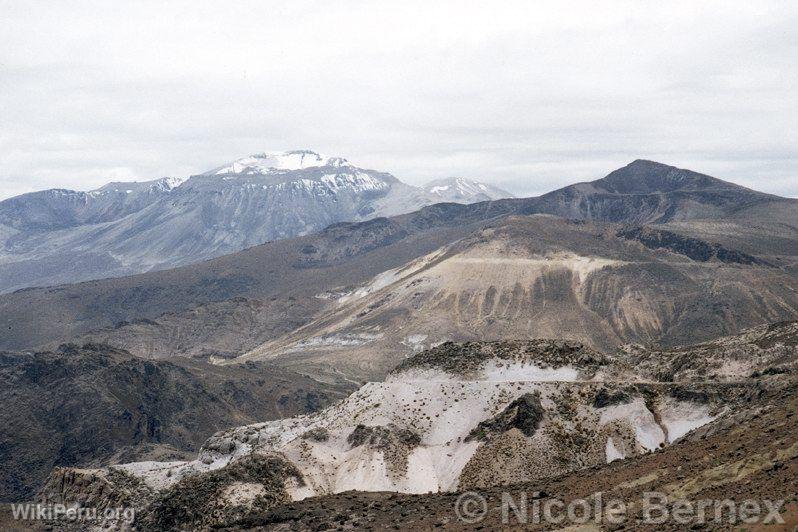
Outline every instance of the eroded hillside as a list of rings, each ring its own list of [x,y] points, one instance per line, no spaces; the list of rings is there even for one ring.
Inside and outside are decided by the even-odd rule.
[[[617,472],[627,460],[639,465],[673,444],[693,445],[757,419],[794,384],[796,360],[795,322],[749,331],[743,336],[664,353],[620,351],[610,357],[574,342],[547,340],[443,345],[410,358],[383,382],[367,384],[345,400],[317,414],[244,426],[217,433],[205,443],[196,461],[132,463],[94,471],[56,470],[43,494],[49,501],[64,502],[87,496],[98,506],[121,500],[140,508],[140,524],[160,528],[219,525],[266,515],[279,516],[286,501],[307,499],[312,507],[316,497],[353,490],[419,493],[482,489],[533,481],[539,486],[562,482],[580,470],[608,467]],[[749,375],[747,369],[722,380],[689,371],[679,374],[681,352],[703,353],[710,367],[722,359],[729,344],[763,366]],[[210,503],[216,511],[202,511]],[[654,375],[669,375],[664,381]]]
[[[379,275],[357,289],[326,295],[336,303],[308,324],[252,350],[239,360],[269,360],[323,375],[332,367],[359,378],[377,379],[405,357],[444,341],[472,341],[544,337],[571,339],[606,352],[628,343],[671,346],[718,337],[757,324],[798,318],[798,276],[763,259],[693,237],[680,236],[666,231],[570,221],[543,215],[504,218],[451,245]]]

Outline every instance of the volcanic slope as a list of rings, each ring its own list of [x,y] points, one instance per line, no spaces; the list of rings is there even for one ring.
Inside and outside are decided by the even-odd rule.
[[[708,175],[647,160],[638,160],[612,172],[605,177],[588,183],[578,183],[540,196],[527,212],[547,213],[569,218],[641,224],[691,220],[728,218],[748,209],[756,209],[766,205],[792,204],[794,209],[796,201],[755,191]]]
[[[288,526],[300,529],[312,529],[362,527],[427,530],[521,530],[586,529],[577,515],[575,522],[565,518],[555,523],[534,523],[532,504],[546,505],[549,500],[573,501],[601,494],[603,500],[622,499],[628,507],[621,523],[607,528],[629,530],[736,529],[727,512],[716,522],[713,508],[705,516],[688,513],[682,521],[671,519],[663,523],[643,523],[641,508],[644,492],[658,492],[667,495],[671,512],[677,500],[688,501],[695,509],[701,500],[732,500],[738,507],[746,501],[767,499],[779,507],[784,524],[746,524],[746,530],[793,530],[798,524],[798,373],[796,353],[798,342],[798,322],[759,326],[740,335],[672,351],[644,353],[627,360],[633,366],[644,359],[654,372],[684,380],[692,373],[723,381],[746,383],[750,395],[735,408],[659,450],[580,469],[564,475],[481,488],[477,491],[486,499],[488,510],[484,518],[473,524],[459,520],[456,512],[458,497],[474,488],[462,485],[455,493],[410,494],[349,492],[275,504],[271,508],[232,518],[225,523],[229,530],[237,527],[281,530]],[[502,502],[507,493],[518,503],[524,493],[528,496],[527,525],[511,510],[503,521]],[[624,399],[622,395],[602,392],[598,406]],[[675,393],[683,400],[692,395],[683,391]],[[705,401],[701,394],[692,394],[693,401]],[[759,521],[769,513],[763,506]]]
[[[706,242],[660,231],[651,236],[651,231],[614,225],[570,221],[546,215],[506,217],[451,245],[379,275],[366,284],[337,298],[335,307],[303,327],[252,350],[237,360],[269,360],[303,371],[322,374],[333,369],[359,378],[378,379],[405,357],[444,341],[469,341],[548,337],[574,340],[607,352],[625,343],[672,346],[726,335],[758,324],[798,318],[798,278],[791,271],[771,265],[767,260]]]
[[[0,201],[0,293],[23,288],[127,275],[185,265],[240,250],[268,241],[318,232],[332,223],[363,220],[412,212],[424,206],[442,202],[470,203],[512,197],[509,193],[489,185],[461,178],[432,182],[424,188],[408,185],[387,173],[357,167],[343,158],[322,156],[306,149],[287,152],[267,152],[245,157],[199,175],[142,182],[116,182],[88,192],[54,189],[30,193]]]
[[[491,202],[475,205],[439,204],[403,217],[377,219],[361,223],[347,223],[330,226],[320,233],[294,239],[276,241],[194,265],[132,276],[44,288],[27,289],[0,296],[0,349],[24,349],[54,342],[70,341],[81,334],[109,326],[120,326],[139,320],[154,320],[165,314],[181,314],[190,320],[198,307],[225,303],[230,307],[241,305],[283,305],[295,301],[309,309],[285,309],[287,315],[302,317],[316,312],[329,302],[317,296],[337,287],[355,286],[388,269],[396,267],[463,237],[486,220],[508,212],[502,205]],[[221,331],[230,324],[226,320],[219,329],[213,320],[204,325]],[[141,346],[150,340],[144,337]]]

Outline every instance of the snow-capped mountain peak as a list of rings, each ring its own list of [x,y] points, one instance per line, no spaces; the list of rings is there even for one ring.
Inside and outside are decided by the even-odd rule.
[[[494,186],[469,179],[457,177],[452,177],[429,182],[424,186],[425,192],[438,201],[451,202],[463,202],[468,203],[514,197],[511,193]]]
[[[476,194],[483,193],[487,190],[487,186],[485,184],[472,181],[468,181],[462,178],[456,178],[444,184],[435,185],[430,187],[429,192],[433,194],[443,194],[451,192],[452,190],[461,194]]]
[[[268,174],[280,172],[298,170],[315,167],[335,167],[352,166],[346,159],[339,157],[328,157],[309,150],[295,150],[284,152],[263,152],[239,159],[229,164],[206,173],[216,175],[242,174],[246,175],[259,174]]]

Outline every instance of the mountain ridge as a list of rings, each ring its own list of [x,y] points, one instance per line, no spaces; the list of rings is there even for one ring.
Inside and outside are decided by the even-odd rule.
[[[798,319],[798,277],[771,265],[768,261],[695,238],[682,237],[662,230],[631,231],[620,224],[572,221],[546,215],[509,216],[493,221],[468,236],[399,267],[384,272],[356,288],[339,295],[325,312],[296,330],[282,334],[232,361],[269,360],[312,375],[331,367],[358,378],[377,379],[399,361],[416,351],[446,341],[473,341],[544,337],[574,340],[608,353],[626,343],[672,346],[734,332],[737,326],[747,327],[773,320]]]
[[[522,211],[527,214],[541,212],[576,219],[643,224],[648,223],[665,223],[682,220],[713,219],[728,217],[738,210],[750,208],[776,201],[798,206],[798,201],[752,190],[733,183],[696,172],[652,161],[638,159],[600,179],[592,181],[573,184],[540,196]]]

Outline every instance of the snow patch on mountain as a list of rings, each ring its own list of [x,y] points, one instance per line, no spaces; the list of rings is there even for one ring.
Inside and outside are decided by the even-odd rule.
[[[653,414],[647,407],[643,399],[639,398],[629,403],[607,407],[601,414],[599,425],[604,426],[616,421],[622,420],[627,422],[634,428],[636,441],[642,448],[649,451],[657,449],[660,445],[666,441],[666,435],[662,428],[657,422]]]
[[[659,411],[661,422],[664,426],[667,432],[667,442],[672,443],[689,432],[714,420],[716,416],[710,415],[708,406],[676,401],[671,399],[660,405]]]
[[[156,182],[156,186],[160,187],[162,190],[169,191],[177,187],[183,183],[188,180],[188,177],[166,177]]]
[[[360,171],[355,171],[350,173],[326,174],[317,179],[300,178],[295,180],[282,182],[272,186],[276,190],[302,190],[311,194],[322,195],[333,195],[345,192],[373,192],[386,191],[390,188],[390,184],[376,177]],[[268,189],[269,185],[262,185],[262,189]]]

